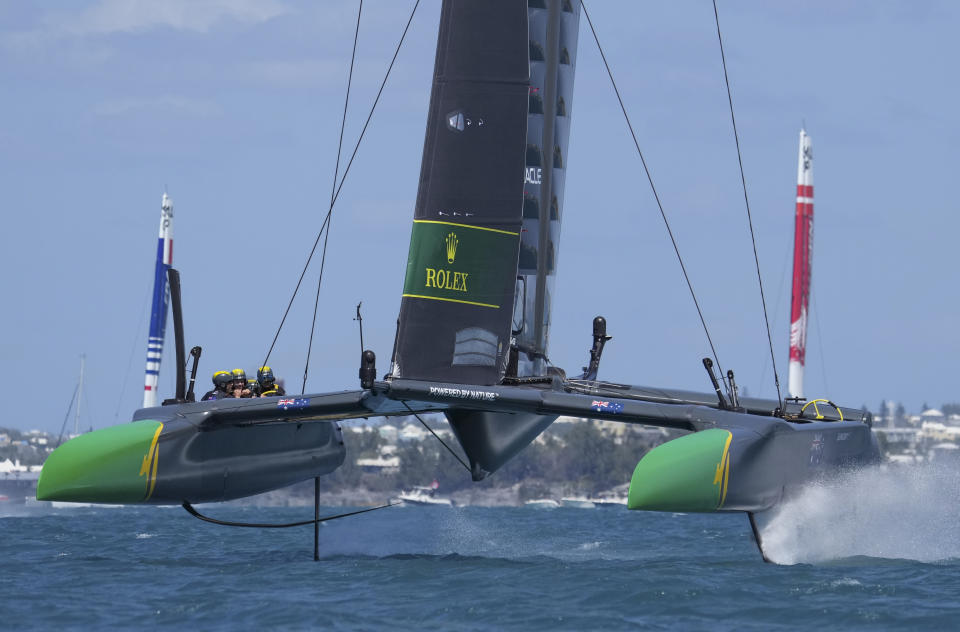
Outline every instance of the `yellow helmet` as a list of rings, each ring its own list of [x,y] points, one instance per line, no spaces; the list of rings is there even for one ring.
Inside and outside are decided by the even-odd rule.
[[[232,381],[233,377],[231,373],[227,371],[218,371],[213,374],[212,380],[215,387],[225,390],[228,384]]]

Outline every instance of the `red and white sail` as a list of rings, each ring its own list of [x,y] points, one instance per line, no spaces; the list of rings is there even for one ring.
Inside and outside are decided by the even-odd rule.
[[[800,136],[795,223],[795,231],[791,309],[789,370],[788,377],[788,389],[790,397],[804,397],[803,390],[807,325],[810,292],[813,237],[813,191],[812,148],[810,138],[802,128]]]

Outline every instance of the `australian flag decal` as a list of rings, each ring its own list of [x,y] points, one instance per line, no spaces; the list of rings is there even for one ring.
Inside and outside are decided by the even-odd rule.
[[[622,413],[624,407],[622,403],[598,400],[593,400],[591,406],[592,410],[599,412],[606,412],[616,414]]]
[[[309,398],[288,398],[286,399],[279,399],[277,403],[277,408],[285,410],[296,409],[300,409],[304,408],[309,404],[310,400]]]

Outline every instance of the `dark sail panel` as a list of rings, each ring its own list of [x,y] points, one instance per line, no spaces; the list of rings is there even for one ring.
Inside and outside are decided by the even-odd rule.
[[[545,373],[561,224],[576,58],[580,3],[567,0],[529,2],[529,39],[530,61],[529,114],[526,136],[526,159],[524,175],[524,204],[518,272],[520,276],[516,291],[513,325],[517,354],[516,371],[519,376],[541,375]]]
[[[509,351],[522,214],[529,76],[527,3],[516,0],[444,0],[442,12],[421,173],[403,293],[392,372],[393,376],[476,384],[496,384],[503,378]]]

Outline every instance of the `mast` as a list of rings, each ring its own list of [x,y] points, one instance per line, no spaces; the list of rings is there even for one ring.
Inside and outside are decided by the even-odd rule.
[[[172,264],[173,234],[173,209],[171,201],[164,192],[161,205],[161,213],[150,326],[147,346],[143,408],[157,406],[158,400],[157,391],[160,365],[162,356],[169,292],[168,291],[167,271]]]
[[[789,397],[803,397],[803,377],[805,362],[805,350],[811,278],[813,232],[813,192],[812,147],[810,137],[801,128],[799,149],[797,191],[795,218],[795,229],[792,296],[791,303],[790,347],[788,384]]]
[[[75,410],[74,436],[78,436],[79,432],[78,432],[83,391],[84,372],[85,364],[85,354],[81,354],[80,359],[80,372],[77,393],[77,404]]]

